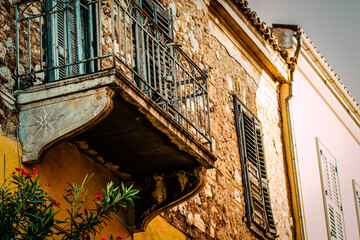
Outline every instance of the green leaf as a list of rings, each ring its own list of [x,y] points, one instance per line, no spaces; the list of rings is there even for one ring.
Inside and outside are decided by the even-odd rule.
[[[63,197],[70,205],[71,203],[71,202],[66,195],[63,195]]]

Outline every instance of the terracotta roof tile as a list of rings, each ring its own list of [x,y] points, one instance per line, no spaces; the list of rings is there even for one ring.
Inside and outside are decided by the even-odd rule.
[[[250,8],[247,0],[233,0],[233,1],[239,8],[258,31],[260,34],[274,50],[280,54],[280,55],[285,61],[288,65],[290,62],[290,58],[287,51],[282,49],[281,45],[279,43],[277,38],[272,31],[272,30],[273,29],[266,25],[266,23],[258,16],[256,12],[251,10],[251,8]]]

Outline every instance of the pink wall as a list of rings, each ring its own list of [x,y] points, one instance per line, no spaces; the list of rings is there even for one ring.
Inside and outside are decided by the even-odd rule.
[[[346,235],[347,239],[357,239],[359,237],[351,179],[360,182],[360,146],[355,137],[359,137],[357,132],[349,131],[353,123],[349,116],[340,106],[333,96],[329,94],[325,84],[322,83],[320,78],[314,77],[306,71],[306,76],[312,76],[310,81],[301,70],[301,64],[300,69],[296,71],[294,86],[294,97],[292,100],[292,108],[300,174],[303,196],[305,216],[308,235],[309,239],[326,239],[326,227],[323,202],[322,197],[319,168],[316,150],[315,137],[319,137],[320,140],[337,160],[339,178],[345,225]]]

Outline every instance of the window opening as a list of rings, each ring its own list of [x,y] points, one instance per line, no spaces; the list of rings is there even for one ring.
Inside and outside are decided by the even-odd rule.
[[[243,185],[245,189],[246,219],[247,226],[259,234],[261,231],[265,237],[274,238],[276,237],[276,231],[275,222],[272,210],[270,196],[266,165],[263,141],[262,140],[262,132],[260,122],[255,117],[238,99],[235,95],[233,95],[234,101],[235,119],[242,172]]]

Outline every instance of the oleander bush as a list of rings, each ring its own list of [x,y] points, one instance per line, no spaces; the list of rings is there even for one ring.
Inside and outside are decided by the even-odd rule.
[[[117,215],[121,209],[126,208],[129,203],[133,205],[139,191],[132,186],[127,187],[121,182],[121,186],[115,187],[113,182],[108,183],[106,189],[101,189],[102,194],[92,196],[87,186],[93,175],[89,177],[86,176],[81,183],[68,184],[69,188],[64,196],[64,204],[60,204],[57,200],[51,198],[43,188],[52,186],[48,183],[44,185],[39,182],[40,175],[34,167],[31,173],[21,168],[16,168],[16,172],[13,173],[9,179],[4,179],[4,183],[0,186],[0,239],[8,240],[17,239],[27,240],[44,239],[51,239],[74,240],[82,239],[91,240],[95,239],[95,235],[101,231],[108,221],[112,220],[112,214],[122,222]],[[61,221],[56,218],[58,211],[65,211],[67,217]],[[110,237],[107,239],[114,240],[125,239],[124,236]],[[102,240],[108,240],[104,237],[101,237]]]

